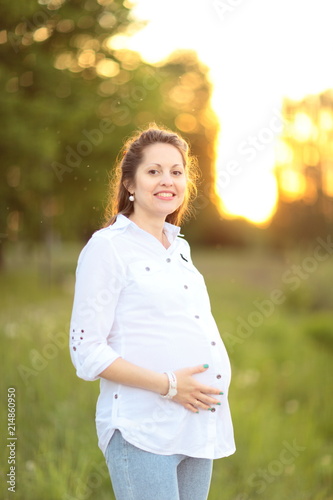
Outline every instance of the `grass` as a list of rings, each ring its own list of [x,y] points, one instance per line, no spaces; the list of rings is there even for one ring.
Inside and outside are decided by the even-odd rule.
[[[333,325],[332,301],[333,257],[318,262],[311,272],[305,254],[271,255],[258,251],[198,250],[192,253],[194,261],[205,277],[210,294],[213,312],[230,355],[233,372],[230,401],[234,424],[237,452],[232,456],[215,462],[209,500],[282,500],[333,500],[332,475],[333,408],[332,397]],[[97,447],[94,420],[98,383],[86,383],[76,377],[69,355],[67,339],[74,280],[74,272],[78,248],[69,246],[55,248],[53,255],[44,256],[43,252],[23,254],[15,250],[8,259],[8,269],[1,277],[2,308],[0,313],[2,386],[1,437],[1,472],[3,477],[1,499],[13,498],[13,493],[7,491],[8,458],[6,419],[6,389],[13,386],[16,391],[16,500],[86,500],[94,498],[112,500],[111,486],[103,456]],[[302,266],[304,278],[290,280],[294,264]],[[280,303],[274,303],[273,298],[279,297]]]

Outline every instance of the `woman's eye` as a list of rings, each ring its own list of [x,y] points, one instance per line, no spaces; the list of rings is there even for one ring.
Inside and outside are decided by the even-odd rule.
[[[150,169],[149,171],[148,169],[148,174],[153,175],[155,175],[159,174],[159,170],[155,169]],[[183,174],[183,172],[179,170],[177,170],[170,172],[175,176],[179,176]]]

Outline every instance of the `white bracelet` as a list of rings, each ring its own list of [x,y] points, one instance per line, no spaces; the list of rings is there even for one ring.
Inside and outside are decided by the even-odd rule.
[[[169,382],[169,386],[168,393],[165,395],[160,395],[164,398],[168,399],[172,399],[177,393],[177,380],[176,375],[172,372],[165,372],[166,376],[167,375]]]

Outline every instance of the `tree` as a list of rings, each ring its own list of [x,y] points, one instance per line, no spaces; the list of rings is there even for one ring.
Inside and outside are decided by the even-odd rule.
[[[278,209],[272,221],[270,232],[275,234],[274,239],[280,246],[285,244],[312,240],[319,236],[326,236],[333,231],[333,155],[331,146],[333,134],[333,92],[329,90],[319,95],[308,96],[298,103],[286,99],[284,105],[285,127],[277,149],[277,162],[276,173],[279,189],[279,200]]]
[[[209,198],[214,186],[213,160],[217,121],[210,108],[210,87],[206,75],[206,69],[192,52],[179,52],[159,65],[151,66],[141,62],[138,53],[118,48],[117,39],[120,34],[139,28],[130,18],[130,11],[126,3],[118,0],[42,0],[38,3],[18,1],[0,6],[4,29],[0,32],[1,80],[5,90],[0,97],[0,108],[5,126],[0,141],[3,163],[0,186],[2,203],[0,226],[3,241],[50,241],[59,234],[63,238],[87,238],[101,224],[103,208],[106,201],[108,176],[124,139],[138,127],[145,127],[152,121],[180,131],[192,144],[194,154],[198,155],[202,174],[201,190],[197,204],[199,227],[205,240],[216,232],[212,225],[220,216]],[[207,214],[212,227],[207,224]]]
[[[97,0],[79,1],[45,0],[39,3],[19,1],[1,6],[1,16],[4,28],[0,35],[1,65],[1,80],[5,91],[0,96],[0,109],[5,125],[0,140],[3,162],[1,187],[2,191],[1,232],[13,240],[19,238],[37,240],[45,237],[50,231],[50,221],[63,213],[68,184],[64,189],[62,174],[54,162],[61,164],[67,150],[75,145],[81,146],[81,161],[89,154],[89,149],[95,146],[93,136],[85,137],[92,130],[103,127],[104,135],[108,124],[102,124],[97,112],[104,97],[101,87],[110,73],[123,76],[124,69],[108,45],[113,36],[129,27],[129,10],[119,1]],[[73,175],[70,183],[73,199],[78,191],[84,191],[92,176],[88,170],[83,168],[79,179]],[[94,190],[87,188],[88,205]],[[119,82],[115,92],[115,99],[120,89]],[[76,157],[76,169],[79,162]],[[67,172],[72,168],[67,165]],[[73,205],[74,211],[78,204]]]

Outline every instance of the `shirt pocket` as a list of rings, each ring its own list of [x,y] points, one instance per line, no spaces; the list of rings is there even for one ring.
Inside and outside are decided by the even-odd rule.
[[[129,276],[129,280],[133,279],[145,277],[149,278],[157,273],[161,272],[162,268],[158,263],[144,260],[138,261],[132,263],[128,266]]]
[[[162,267],[156,260],[150,259],[136,261],[128,264],[127,273],[127,285],[123,292],[121,300],[122,314],[123,321],[127,326],[132,333],[127,334],[136,337],[131,340],[139,350],[139,337],[134,333],[140,331],[143,339],[147,336],[154,335],[163,315],[166,315],[172,306],[174,293],[174,285],[171,275],[167,271],[167,266]],[[153,323],[155,328],[150,328]],[[123,353],[127,355],[127,351]]]
[[[129,264],[128,269],[128,289],[139,294],[146,293],[154,293],[159,283],[161,283],[163,273],[162,268],[157,262],[146,260],[141,260]]]

